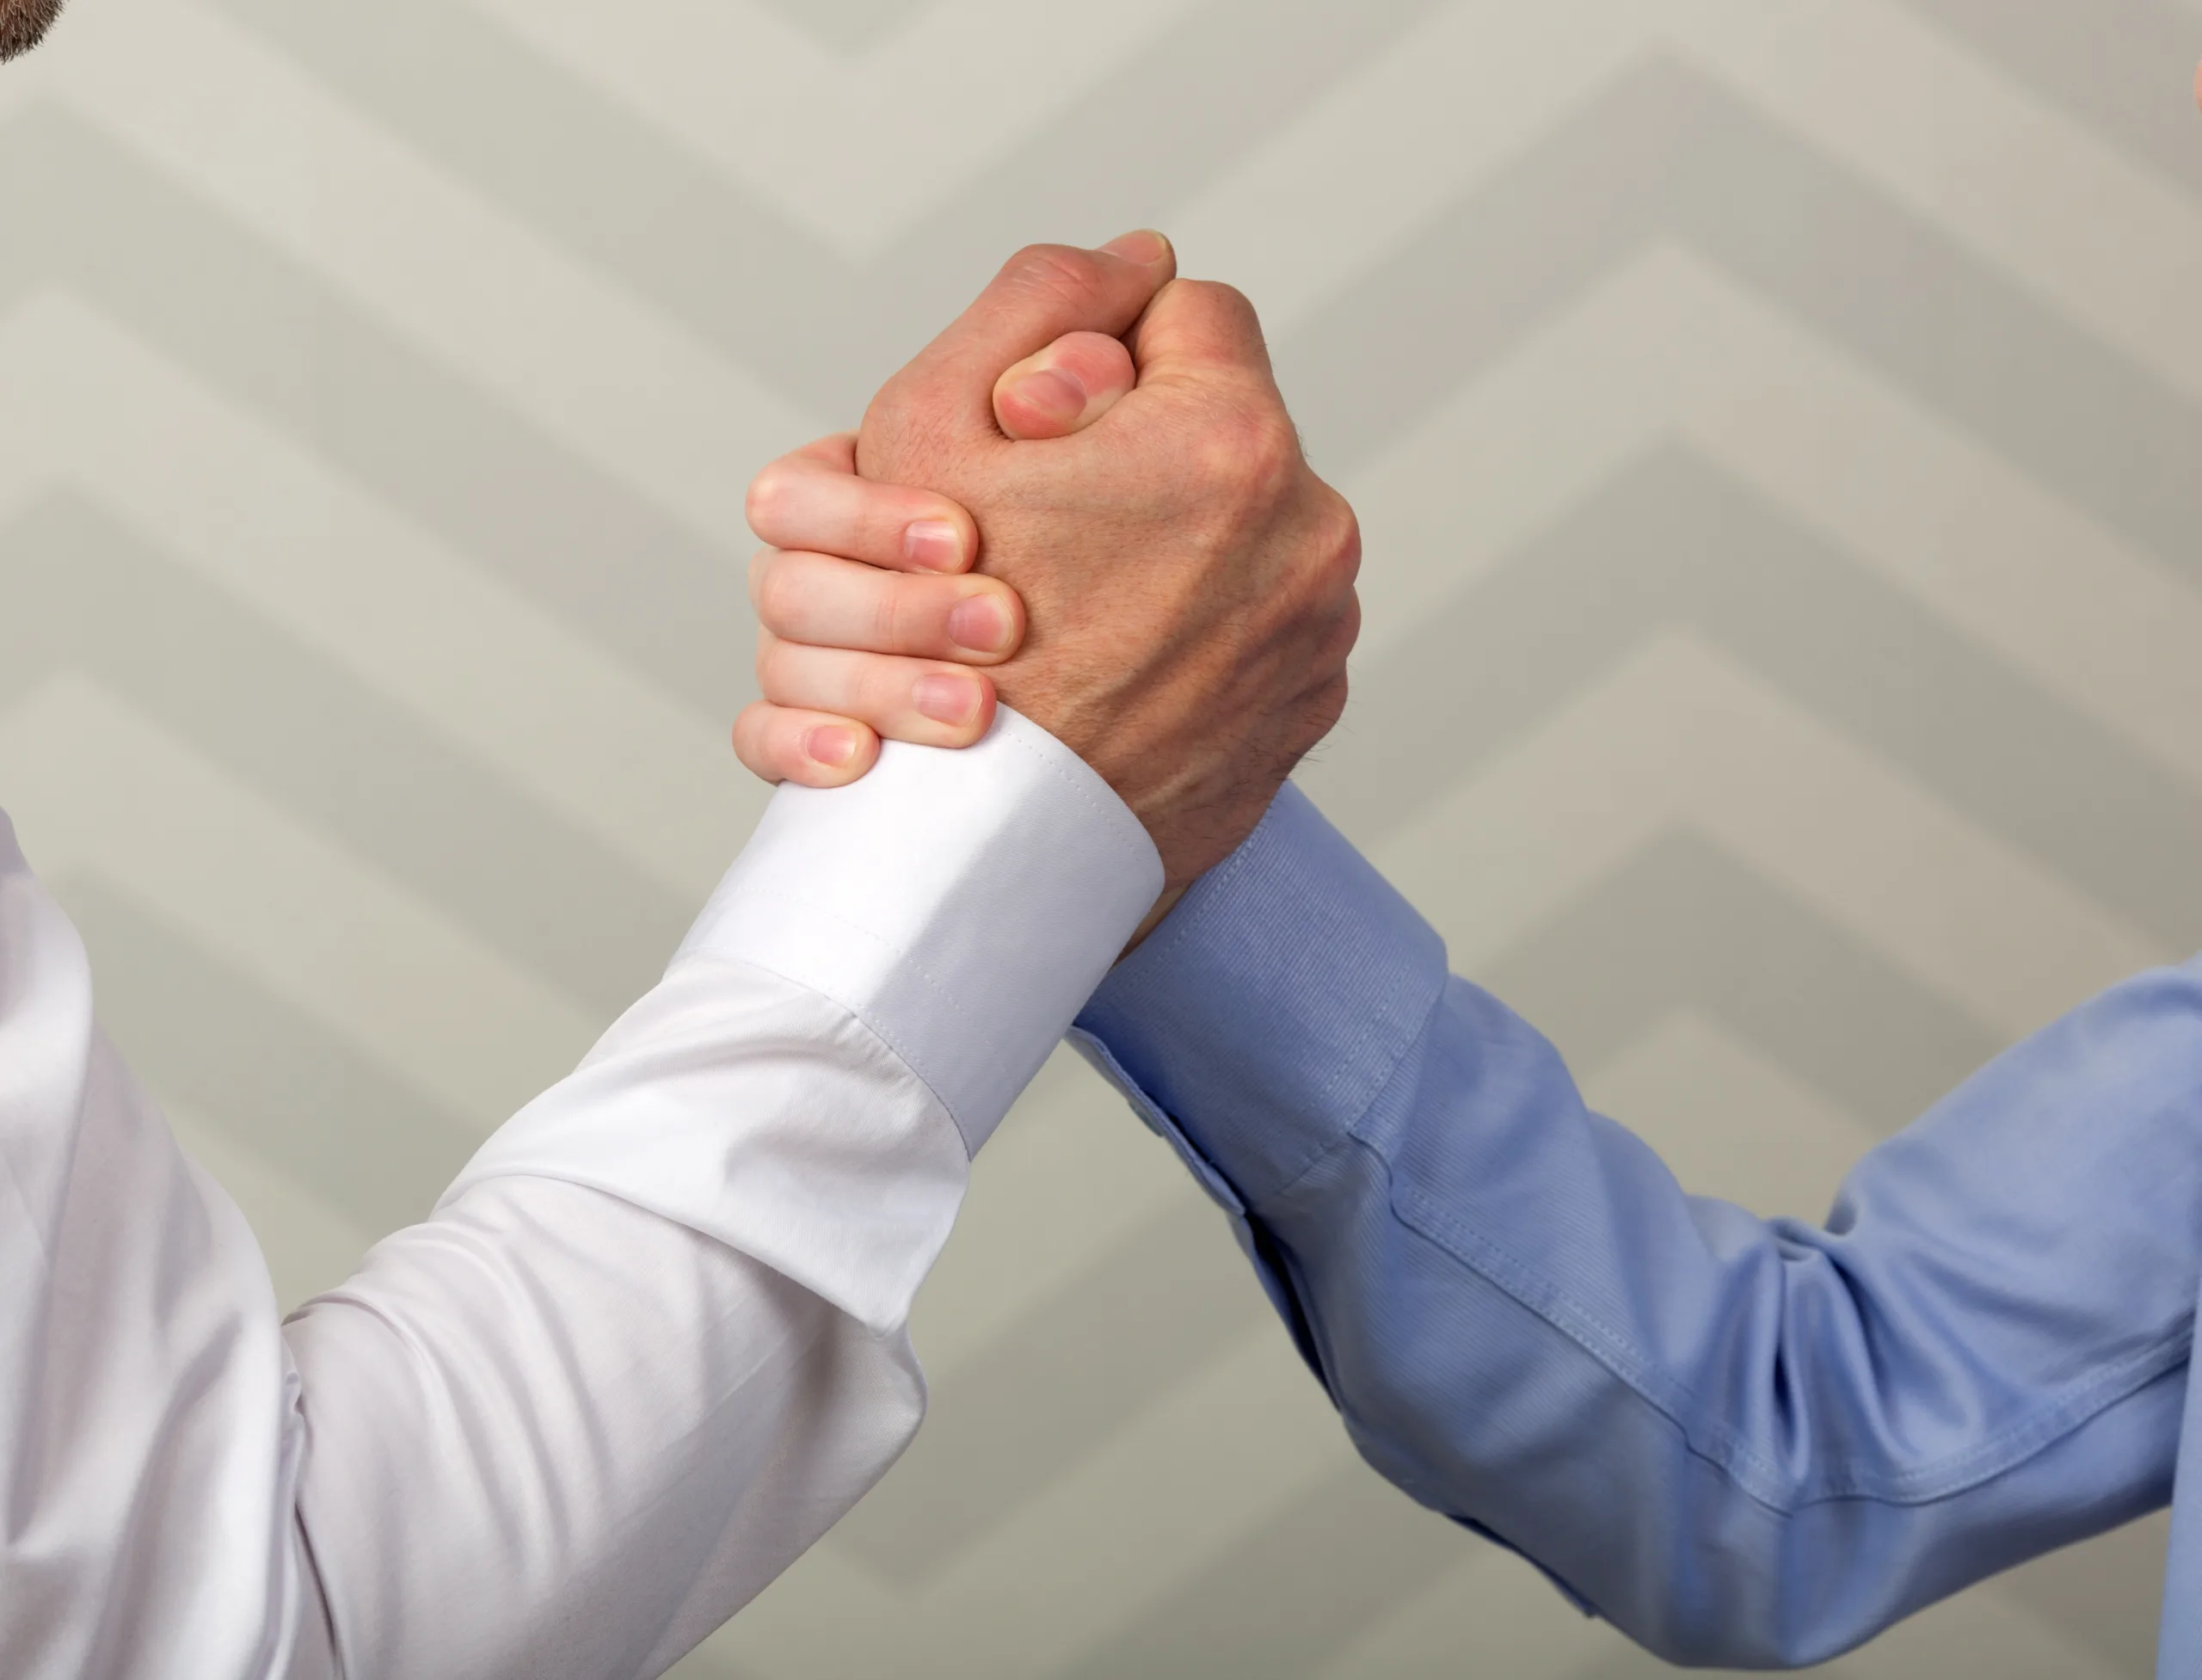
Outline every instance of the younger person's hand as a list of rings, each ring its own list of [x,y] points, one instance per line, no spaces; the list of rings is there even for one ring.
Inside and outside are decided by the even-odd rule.
[[[756,669],[765,698],[741,713],[733,739],[742,763],[766,780],[833,788],[859,778],[876,760],[881,736],[932,746],[967,747],[993,725],[995,691],[982,668],[1006,660],[1022,643],[1025,622],[1022,600],[1006,583],[970,574],[979,545],[974,520],[957,503],[923,492],[870,483],[856,476],[854,434],[821,439],[771,465],[753,483],[747,501],[752,527],[773,547],[760,551],[750,566],[750,595],[761,625]]]
[[[860,778],[875,763],[881,738],[950,748],[970,745],[991,728],[996,698],[993,682],[981,669],[944,670],[941,661],[971,668],[1002,663],[1023,643],[1024,602],[1006,583],[968,575],[978,555],[977,526],[966,509],[944,497],[858,477],[855,434],[827,437],[772,464],[753,482],[747,507],[753,531],[771,545],[752,561],[749,591],[761,625],[757,670],[763,697],[736,722],[734,745],[744,765],[764,780],[833,788]],[[1123,342],[1094,332],[1074,332],[1007,371],[995,385],[995,420],[1012,440],[1064,438],[1092,425],[1135,385],[1135,374]]]

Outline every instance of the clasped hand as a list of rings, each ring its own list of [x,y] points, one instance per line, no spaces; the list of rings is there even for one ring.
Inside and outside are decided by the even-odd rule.
[[[1246,839],[1298,760],[1336,723],[1345,701],[1345,662],[1357,632],[1358,530],[1350,506],[1307,466],[1250,305],[1231,287],[1179,280],[1167,241],[1140,232],[1093,251],[1036,246],[1015,256],[966,313],[878,393],[857,434],[827,438],[772,464],[751,487],[748,516],[766,548],[752,564],[751,594],[763,626],[757,668],[764,698],[737,722],[735,742],[745,765],[766,779],[840,786],[868,771],[882,738],[960,748],[987,734],[999,696],[1084,757],[1141,819],[1163,857],[1170,900]]]

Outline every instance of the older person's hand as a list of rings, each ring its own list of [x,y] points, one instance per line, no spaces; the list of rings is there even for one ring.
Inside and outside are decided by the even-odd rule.
[[[1167,279],[1169,249],[1157,236],[1131,236],[1098,254],[1045,248],[1020,255],[967,316],[880,392],[857,440],[829,440],[766,470],[752,495],[752,521],[767,543],[752,579],[766,633],[759,666],[766,698],[736,726],[737,749],[760,775],[828,785],[861,775],[874,751],[873,733],[945,746],[975,741],[988,724],[993,690],[1079,752],[1145,821],[1178,889],[1236,848],[1298,760],[1338,719],[1359,612],[1351,589],[1360,548],[1350,508],[1305,465],[1250,307],[1230,288]],[[1127,259],[1166,281],[1133,320],[1115,271]]]

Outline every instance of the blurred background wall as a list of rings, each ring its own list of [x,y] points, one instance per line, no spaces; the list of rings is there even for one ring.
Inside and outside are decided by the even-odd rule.
[[[0,77],[0,799],[89,938],[113,1030],[262,1233],[286,1302],[336,1278],[651,979],[760,807],[723,744],[748,686],[741,489],[769,456],[837,426],[1022,242],[1169,228],[1190,272],[1238,281],[1262,308],[1314,458],[1365,515],[1367,622],[1354,714],[1305,781],[1447,933],[1455,959],[1553,1032],[1601,1104],[1650,1135],[1692,1188],[1817,1218],[1848,1164],[1998,1049],[2120,975],[2202,945],[2202,123],[2188,100],[2202,0],[79,0],[45,52]],[[876,1499],[680,1672],[704,1677],[1428,1677],[1613,1680],[1658,1670],[1504,1555],[1416,1509],[1358,1466],[1205,1203],[1110,1095],[1059,1060],[979,1164],[969,1214],[921,1308],[935,1417]],[[2150,1672],[2162,1530],[2149,1523],[1978,1589],[1836,1666],[1842,1676],[2138,1677]]]

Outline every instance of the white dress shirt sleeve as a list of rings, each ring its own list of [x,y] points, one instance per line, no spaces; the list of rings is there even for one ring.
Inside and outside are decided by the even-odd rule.
[[[1010,713],[984,744],[961,755],[892,747],[864,784],[831,795],[785,789],[658,986],[612,1027],[577,1071],[496,1133],[424,1222],[380,1243],[353,1278],[280,1325],[265,1266],[235,1206],[187,1160],[97,1031],[82,945],[0,827],[0,1667],[9,1677],[620,1677],[658,1674],[797,1557],[887,1469],[916,1430],[925,1396],[906,1319],[959,1205],[969,1160],[1135,927],[1161,886],[1159,860],[1132,815],[1059,742]]]

